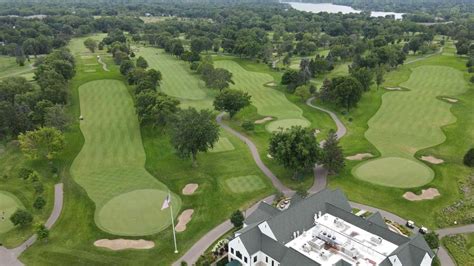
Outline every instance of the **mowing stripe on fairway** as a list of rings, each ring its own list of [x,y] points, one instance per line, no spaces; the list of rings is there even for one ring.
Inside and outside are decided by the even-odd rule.
[[[10,220],[10,216],[19,208],[24,208],[24,206],[18,198],[12,194],[6,191],[0,191],[0,234],[3,233],[7,232],[14,228],[14,226],[11,222]]]
[[[441,129],[442,126],[455,122],[456,118],[450,111],[451,104],[436,98],[442,95],[453,96],[464,92],[467,88],[462,72],[450,67],[440,66],[421,66],[413,69],[408,81],[399,84],[410,91],[399,91],[385,93],[382,97],[382,105],[375,115],[368,122],[369,128],[365,134],[366,138],[381,152],[383,157],[361,163],[353,169],[353,174],[359,178],[375,183],[396,187],[415,187],[423,185],[431,181],[435,174],[429,167],[415,159],[414,155],[418,150],[434,146],[445,141],[446,137]]]
[[[228,138],[222,137],[220,137],[218,141],[214,146],[214,148],[210,150],[210,152],[215,153],[221,152],[234,150],[235,148]]]
[[[83,84],[79,88],[81,115],[85,118],[81,122],[80,127],[85,139],[84,145],[71,166],[71,173],[76,182],[82,186],[96,205],[95,218],[96,224],[103,230],[110,233],[120,235],[145,235],[158,232],[170,225],[169,210],[160,211],[160,207],[168,191],[166,186],[157,180],[146,171],[144,167],[146,158],[142,143],[138,120],[135,113],[132,99],[126,87],[120,80],[98,80]],[[173,194],[172,202],[176,215],[181,205],[181,201],[178,196]]]
[[[215,67],[224,68],[232,72],[235,84],[230,87],[247,92],[252,96],[252,103],[257,109],[259,114],[263,116],[268,116],[277,117],[278,119],[268,124],[266,127],[268,131],[272,131],[281,127],[286,128],[295,125],[310,126],[310,122],[303,117],[303,111],[298,107],[287,99],[283,92],[264,86],[268,82],[273,80],[272,76],[263,73],[247,71],[237,63],[231,60],[221,60],[214,62]]]
[[[265,188],[265,185],[261,178],[255,175],[247,175],[249,176],[244,176],[234,177],[227,179],[224,182],[228,189],[234,193],[243,193],[255,191]]]

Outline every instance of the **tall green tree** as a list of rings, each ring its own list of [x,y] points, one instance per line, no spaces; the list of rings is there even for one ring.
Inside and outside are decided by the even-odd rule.
[[[174,147],[182,158],[187,158],[191,157],[192,161],[193,167],[197,167],[196,155],[197,157],[198,152],[205,152],[214,147],[214,144],[219,140],[219,128],[210,110],[202,110],[198,112],[195,108],[189,108],[179,112],[177,115],[172,127],[171,134],[171,140]]]
[[[148,67],[148,62],[141,56],[140,55],[137,59],[136,64],[136,66],[140,68],[145,69]]]
[[[370,90],[370,87],[373,83],[373,74],[371,70],[367,68],[350,68],[350,72],[351,76],[358,80],[362,86],[363,90],[366,91]]]
[[[318,143],[313,133],[310,129],[299,126],[293,126],[288,129],[281,129],[272,133],[270,140],[269,151],[270,155],[280,164],[286,168],[294,171],[294,176],[297,177],[299,172],[312,168],[317,163],[321,161],[321,151]]]
[[[339,144],[336,133],[332,129],[328,135],[326,140],[323,145],[323,154],[321,162],[330,173],[336,174],[340,172],[345,166],[344,157],[342,149]]]
[[[375,77],[377,88],[378,90],[380,86],[384,81],[385,70],[383,66],[378,66],[375,70]]]
[[[19,225],[20,227],[24,227],[30,224],[33,220],[33,216],[28,211],[20,209],[19,209],[10,217],[10,220],[15,226]]]
[[[51,159],[64,148],[65,140],[63,134],[57,128],[43,127],[39,128],[39,129],[20,134],[18,138],[22,152],[28,156],[34,159]]]
[[[85,47],[91,51],[93,54],[97,48],[98,44],[96,43],[98,42],[93,39],[89,38],[87,38],[84,42]]]
[[[208,88],[217,89],[221,91],[224,89],[229,88],[230,84],[234,84],[233,80],[232,79],[232,73],[225,69],[221,68],[215,68],[207,75],[203,75],[205,83]]]
[[[238,90],[229,89],[221,92],[215,97],[213,104],[216,110],[220,111],[224,111],[229,113],[231,119],[238,111],[247,106],[252,102],[250,101],[251,97],[248,93]]]
[[[235,210],[237,211],[233,212],[230,218],[231,223],[233,224],[235,228],[239,228],[242,227],[245,219],[243,213],[239,210]]]

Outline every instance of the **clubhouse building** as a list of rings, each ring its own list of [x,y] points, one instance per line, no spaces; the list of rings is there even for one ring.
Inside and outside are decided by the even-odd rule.
[[[326,189],[303,199],[294,196],[289,207],[282,211],[266,203],[262,202],[254,212],[245,220],[244,227],[235,233],[234,237],[229,243],[229,265],[267,266],[346,265],[371,265],[404,266],[418,265],[425,266],[431,265],[434,254],[420,234],[409,237],[391,231],[385,223],[383,217],[377,212],[366,218],[359,217],[354,214],[345,195],[339,190],[332,190]]]

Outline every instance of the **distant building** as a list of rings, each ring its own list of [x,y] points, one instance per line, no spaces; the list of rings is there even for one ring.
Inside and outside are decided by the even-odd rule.
[[[151,17],[153,15],[150,13],[145,13],[145,17]]]
[[[401,266],[416,265],[427,266],[431,265],[434,254],[422,236],[418,233],[412,237],[407,237],[391,231],[385,223],[383,217],[377,212],[366,218],[359,217],[354,214],[345,195],[339,190],[330,190],[326,189],[305,199],[295,198],[288,209],[281,211],[270,205],[262,202],[255,211],[245,220],[244,228],[235,233],[234,237],[229,243],[229,250],[228,257],[231,265],[285,266],[328,265],[374,265]]]

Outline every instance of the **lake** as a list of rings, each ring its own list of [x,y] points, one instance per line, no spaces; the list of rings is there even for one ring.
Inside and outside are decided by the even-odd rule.
[[[353,8],[349,6],[330,4],[332,3],[311,3],[289,2],[283,2],[291,5],[296,10],[309,12],[316,13],[324,12],[331,13],[338,13],[340,12],[344,14],[351,13],[358,13],[362,12]],[[402,19],[402,15],[405,13],[386,12],[376,11],[372,11],[371,14],[372,17],[384,17],[387,15],[394,15],[396,19]]]

